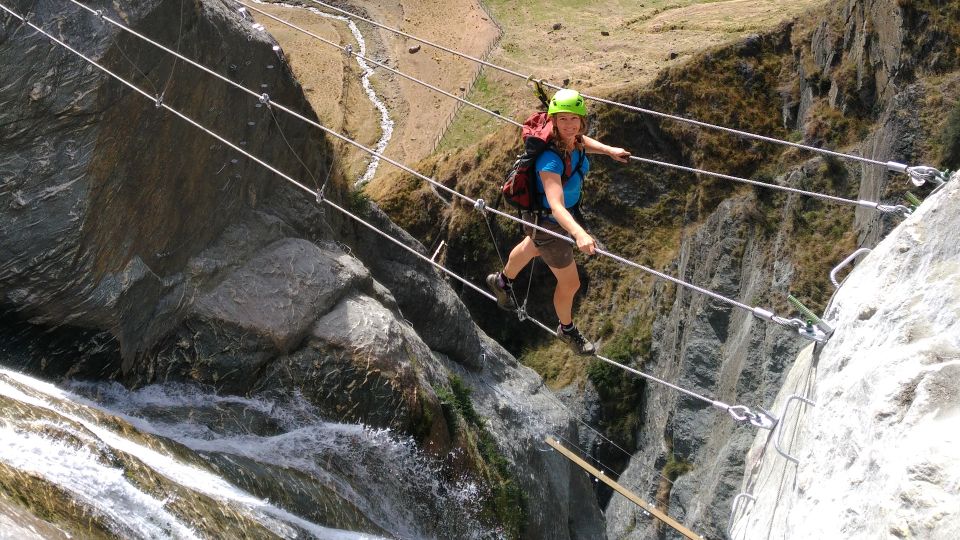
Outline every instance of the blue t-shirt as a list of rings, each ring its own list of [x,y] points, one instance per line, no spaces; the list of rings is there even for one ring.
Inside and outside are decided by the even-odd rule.
[[[541,196],[542,208],[550,207],[544,192],[544,188],[539,173],[545,171],[556,173],[562,177],[564,170],[563,159],[555,152],[549,150],[542,153],[538,158],[535,165],[537,173],[536,178],[537,188]],[[580,168],[572,172],[570,179],[563,185],[564,204],[567,209],[575,206],[580,199],[583,180],[590,167],[589,159],[584,155]],[[581,156],[581,151],[575,149],[571,154],[571,167],[576,168]]]

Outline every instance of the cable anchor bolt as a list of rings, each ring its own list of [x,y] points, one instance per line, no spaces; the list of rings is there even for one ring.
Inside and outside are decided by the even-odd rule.
[[[790,319],[774,316],[771,320],[775,323],[786,328],[795,329],[800,336],[818,343],[824,343],[831,337],[810,321],[806,321],[796,318]]]
[[[927,181],[934,183],[939,187],[945,184],[947,179],[945,173],[933,167],[927,166],[914,166],[907,167],[905,172],[908,174],[913,184],[918,187],[924,185]]]
[[[889,205],[877,204],[876,209],[882,213],[893,214],[899,214],[904,217],[908,217],[913,213],[913,209],[905,205]]]
[[[757,413],[752,412],[749,408],[743,405],[735,405],[730,407],[726,410],[734,420],[740,423],[749,423],[755,427],[763,429],[771,430],[777,425],[777,420],[769,413],[760,409],[761,412]]]
[[[475,201],[474,205],[474,209],[482,213],[486,211],[486,205],[485,201],[481,198],[480,198]]]

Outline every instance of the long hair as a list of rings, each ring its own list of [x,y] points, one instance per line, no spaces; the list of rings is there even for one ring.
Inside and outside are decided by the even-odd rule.
[[[587,128],[587,117],[578,115],[580,119],[580,129],[576,137],[576,140],[573,148],[566,148],[562,143],[555,120],[553,123],[552,134],[556,147],[564,158],[569,157],[573,150],[579,150],[583,153],[584,149],[582,140],[582,136],[586,134]],[[553,120],[553,116],[551,114],[551,120]]]

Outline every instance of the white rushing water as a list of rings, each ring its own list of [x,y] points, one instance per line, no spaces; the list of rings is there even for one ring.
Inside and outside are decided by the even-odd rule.
[[[322,526],[245,491],[215,473],[155,447],[98,424],[94,411],[119,418],[140,432],[176,441],[202,456],[225,456],[233,467],[238,457],[284,470],[300,471],[356,508],[371,523],[400,538],[496,538],[501,535],[474,522],[483,496],[476,484],[468,481],[454,482],[440,480],[438,464],[420,454],[412,440],[398,437],[389,430],[324,421],[310,403],[297,394],[280,399],[221,396],[199,386],[171,383],[130,391],[115,383],[71,383],[66,389],[0,368],[0,396],[50,413],[44,421],[52,429],[43,429],[35,419],[26,430],[20,421],[15,428],[0,418],[0,461],[15,469],[38,475],[68,492],[100,515],[123,536],[150,538],[193,538],[197,534],[164,507],[167,502],[145,493],[126,479],[122,468],[102,463],[102,453],[121,452],[139,460],[155,473],[182,487],[237,508],[280,537],[295,537],[298,529],[320,539],[353,540],[372,536]],[[71,441],[58,440],[54,433],[68,433]],[[250,426],[267,426],[254,434]]]
[[[101,464],[89,450],[32,432],[3,425],[0,430],[5,445],[0,445],[0,460],[15,469],[36,474],[65,489],[94,508],[121,532],[129,532],[147,538],[196,538],[195,534],[163,509],[164,502],[148,496],[127,481],[122,469]],[[75,394],[19,373],[0,369],[1,376],[37,392],[32,396],[0,379],[0,395],[52,412],[63,419],[83,426],[88,433],[75,431],[67,425],[55,424],[59,428],[97,445],[128,454],[175,483],[218,500],[236,504],[248,511],[250,516],[280,537],[295,537],[293,525],[319,538],[334,540],[355,540],[372,538],[367,535],[320,526],[275,506],[244,491],[206,470],[128,439],[69,411],[69,404],[82,404],[106,412],[111,412]]]
[[[354,57],[362,70],[361,83],[368,98],[380,114],[380,122],[381,136],[373,150],[379,154],[383,153],[392,138],[394,123],[389,114],[389,110],[376,93],[370,80],[375,71],[363,58]],[[352,19],[342,16],[326,13],[315,7],[281,3],[270,3],[271,6],[279,6],[292,9],[304,9],[319,16],[344,22],[352,33],[357,43],[359,56],[366,57],[366,43],[361,32]],[[357,188],[361,187],[373,178],[377,171],[380,161],[379,157],[373,156],[365,172],[353,185]],[[265,4],[259,0],[255,0],[256,3]]]

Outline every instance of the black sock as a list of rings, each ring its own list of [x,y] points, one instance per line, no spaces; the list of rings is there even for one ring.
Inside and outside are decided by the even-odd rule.
[[[508,289],[512,287],[512,280],[506,277],[502,270],[498,275],[499,283],[504,289]]]
[[[572,322],[568,325],[564,325],[566,324],[561,323],[561,330],[566,333],[570,333],[575,327],[574,323]]]

